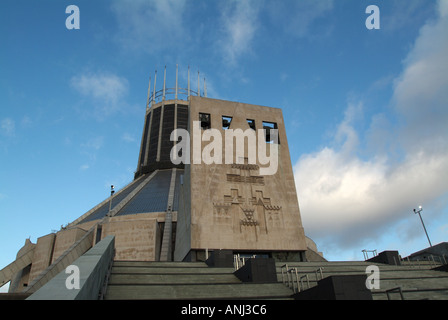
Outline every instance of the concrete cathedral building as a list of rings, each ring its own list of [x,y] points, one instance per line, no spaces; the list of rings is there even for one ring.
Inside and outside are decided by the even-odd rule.
[[[366,270],[374,262],[327,262],[311,239],[306,237],[302,224],[282,110],[277,108],[207,98],[205,78],[202,92],[198,71],[197,92],[191,88],[189,67],[187,88],[178,87],[178,71],[177,66],[175,88],[166,88],[166,67],[164,72],[162,89],[157,89],[157,71],[151,85],[150,80],[139,155],[133,181],[119,191],[111,190],[111,196],[57,232],[42,236],[33,244],[28,238],[17,254],[17,259],[0,271],[0,287],[10,281],[9,293],[17,298],[40,299],[202,299],[238,298],[289,299],[297,293],[296,299],[331,298],[354,299],[389,298],[388,288],[394,291],[397,283],[393,275],[391,281],[381,280],[382,288],[367,289]],[[379,254],[378,261],[398,264],[396,268],[382,267],[382,274],[396,270],[399,278],[410,279],[408,291],[416,297],[444,298],[448,297],[448,277],[432,274],[424,279],[424,288],[416,291],[414,277],[421,277],[425,271],[405,276],[398,251]],[[81,289],[71,290],[70,269],[81,278]],[[308,290],[303,291],[303,279],[308,283]]]
[[[157,91],[157,71],[151,89],[151,78],[149,84],[146,112],[135,180],[57,232],[40,237],[35,244],[27,240],[25,246],[17,253],[17,258],[28,257],[21,268],[11,276],[10,292],[19,292],[34,285],[51,265],[63,256],[78,250],[78,256],[107,236],[115,235],[115,259],[127,261],[205,261],[209,253],[218,249],[228,249],[243,255],[264,255],[283,261],[291,260],[305,261],[310,257],[321,257],[310,248],[317,249],[312,241],[305,236],[301,219],[283,118],[281,109],[208,98],[204,79],[202,93],[198,74],[198,87],[196,92],[190,88],[190,72],[188,68],[188,85],[186,89],[178,86],[178,71],[176,66],[176,84],[174,88],[166,88],[166,67],[164,71],[163,88]],[[227,163],[207,164],[202,161],[196,164],[193,151],[184,162],[173,164],[170,155],[175,144],[170,137],[174,129],[183,129],[190,134],[191,151],[195,148],[192,131],[196,124],[199,136],[208,129],[218,129],[222,134],[222,150],[225,154],[225,131],[239,129],[245,132],[264,128],[267,149],[273,145],[267,129],[278,129],[278,162],[275,174],[261,176],[259,158],[249,163],[249,140],[246,136],[244,153],[237,154]],[[201,154],[209,142],[199,138]],[[236,144],[231,151],[236,151]]]

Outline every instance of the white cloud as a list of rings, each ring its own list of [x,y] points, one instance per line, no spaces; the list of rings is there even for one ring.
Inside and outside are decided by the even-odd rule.
[[[115,38],[122,46],[122,48],[132,51],[140,50],[151,53],[158,52],[173,45],[179,45],[180,41],[184,41],[188,38],[188,34],[185,30],[184,14],[186,0],[121,0],[112,2],[112,10],[115,14],[118,22],[119,31]]]
[[[76,76],[72,78],[71,82],[73,86],[83,94],[98,99],[104,100],[107,102],[114,104],[127,92],[127,80],[119,77],[115,75],[101,75],[94,74],[90,75],[86,75]]]
[[[439,229],[447,238],[448,236],[448,224],[447,224],[440,226]]]
[[[127,133],[123,133],[123,134],[121,138],[123,141],[128,142],[135,142],[136,140],[131,134]]]
[[[296,38],[309,37],[318,34],[326,36],[331,28],[325,24],[319,25],[315,22],[330,12],[334,6],[334,0],[303,0],[297,1],[293,0],[273,1],[269,3],[269,15],[275,24],[280,25],[287,34]],[[326,30],[321,28],[330,28]]]
[[[408,1],[405,3],[399,0],[395,0],[393,1],[389,1],[388,8],[381,11],[381,30],[386,31],[391,31],[393,32],[399,29],[406,29],[410,28],[414,25],[423,23],[429,12],[433,10],[433,5],[428,5],[428,1],[424,0],[418,0]],[[382,9],[381,5],[378,6]]]
[[[89,73],[72,77],[70,81],[71,86],[84,96],[93,99],[93,103],[91,103],[93,109],[92,112],[97,116],[101,117],[109,115],[120,110],[120,108],[124,105],[123,100],[129,89],[129,85],[127,79],[113,74]]]
[[[9,118],[4,118],[0,123],[0,127],[4,135],[9,136],[14,136],[15,134],[15,122],[13,119]]]
[[[262,1],[258,0],[232,0],[225,2],[220,20],[222,29],[220,31],[217,42],[219,49],[222,53],[225,62],[226,62],[233,66],[242,55],[252,53],[251,48],[254,37],[259,27],[258,16]]]
[[[21,123],[22,127],[29,127],[31,126],[33,122],[29,116],[26,115],[22,118]]]
[[[349,105],[344,118],[335,132],[335,138],[332,145],[323,148],[315,153],[303,155],[294,166],[294,170],[299,201],[305,229],[307,233],[324,241],[329,240],[328,235],[332,235],[333,244],[350,246],[359,245],[367,239],[380,239],[386,229],[397,225],[404,231],[403,222],[411,217],[410,212],[416,205],[435,206],[438,200],[448,194],[448,108],[448,65],[445,60],[448,55],[448,15],[446,11],[448,6],[442,1],[440,5],[440,15],[437,21],[428,22],[423,28],[405,62],[402,74],[396,79],[392,101],[400,124],[393,124],[385,118],[385,114],[374,115],[365,140],[377,143],[369,146],[377,152],[369,158],[360,156],[362,149],[360,133],[355,127],[356,119],[362,112],[362,103]],[[415,237],[415,232],[401,235],[402,239]],[[390,154],[391,144],[396,154]]]
[[[104,144],[104,137],[100,136],[89,139],[87,142],[81,144],[81,147],[86,149],[97,150],[101,149]]]
[[[443,11],[446,6],[446,2],[440,1],[440,18],[436,21],[428,23],[420,30],[420,34],[411,52],[405,60],[405,70],[395,83],[394,101],[397,109],[403,116],[407,126],[403,133],[406,138],[406,147],[416,149],[426,147],[426,151],[434,150],[438,151],[439,144],[444,142],[448,136],[448,114],[447,110],[448,98],[448,64],[446,60],[448,53],[448,14]]]

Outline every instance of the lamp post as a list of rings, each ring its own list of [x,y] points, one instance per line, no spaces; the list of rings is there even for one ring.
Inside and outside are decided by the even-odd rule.
[[[109,204],[109,210],[108,215],[110,214],[112,201],[112,197],[115,191],[114,189],[114,185],[111,185],[111,194]]]
[[[419,215],[421,221],[426,235],[429,243],[431,248],[432,246],[432,245],[429,237],[425,226],[423,220],[421,216],[422,206],[421,207],[420,205],[418,210],[414,209],[413,208],[414,213]]]

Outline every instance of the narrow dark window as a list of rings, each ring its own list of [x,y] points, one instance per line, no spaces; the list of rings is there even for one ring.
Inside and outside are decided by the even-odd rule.
[[[265,132],[265,135],[266,143],[275,143],[280,144],[278,133],[278,128],[277,123],[263,121],[263,128]],[[274,129],[277,131],[270,131]]]
[[[225,130],[229,129],[230,125],[232,121],[232,117],[224,116],[222,116],[222,128]]]
[[[250,128],[254,130],[256,130],[255,124],[255,120],[251,119],[247,119],[247,122]]]
[[[199,120],[201,123],[201,128],[204,130],[210,129],[211,127],[210,114],[203,113],[199,113]]]
[[[94,242],[98,243],[101,239],[102,233],[102,226],[100,225],[98,225],[97,228],[96,241]]]

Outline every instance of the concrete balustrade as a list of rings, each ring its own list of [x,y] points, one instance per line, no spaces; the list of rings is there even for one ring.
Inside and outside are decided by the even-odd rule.
[[[72,274],[66,273],[66,269],[62,271],[33,294],[26,299],[29,300],[97,300],[102,287],[114,255],[114,250],[115,236],[107,236],[88,251],[73,262],[71,266],[76,266],[79,270],[79,289],[71,289],[67,285],[67,280]]]

